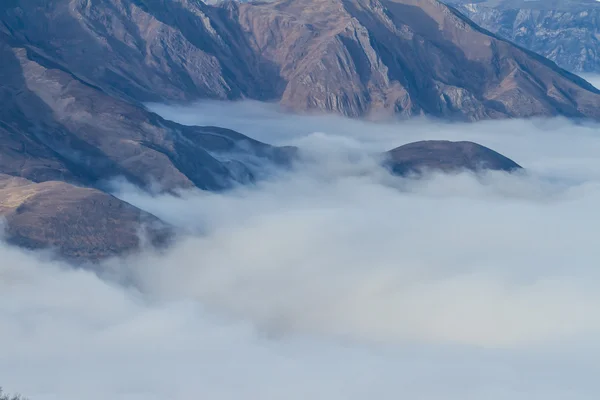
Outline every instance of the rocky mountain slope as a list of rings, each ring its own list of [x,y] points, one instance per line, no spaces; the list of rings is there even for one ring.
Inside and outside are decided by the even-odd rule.
[[[577,118],[600,118],[600,93],[582,80],[542,58],[489,34],[452,9],[434,0],[284,0],[256,3],[227,2],[214,6],[195,0],[51,0],[41,3],[36,0],[6,2],[2,7],[0,30],[24,45],[33,57],[43,57],[70,71],[82,81],[99,88],[105,93],[130,101],[186,101],[199,98],[275,100],[294,110],[334,112],[350,116],[389,113],[410,116],[427,114],[439,117],[467,120],[558,115]]]
[[[64,255],[74,259],[99,259],[129,251],[139,246],[138,230],[150,221],[158,242],[164,241],[168,230],[155,218],[101,191],[107,181],[120,176],[149,191],[174,191],[179,188],[225,189],[235,184],[253,182],[275,165],[287,165],[294,157],[295,149],[272,147],[230,130],[214,127],[189,127],[170,122],[144,108],[144,101],[188,101],[201,98],[276,100],[295,110],[330,111],[353,116],[384,112],[407,116],[427,114],[440,117],[471,120],[493,118],[557,115],[579,118],[600,118],[600,93],[585,82],[544,59],[488,34],[448,7],[433,0],[281,0],[271,3],[206,5],[198,0],[7,0],[0,3],[0,168],[0,213],[7,222],[8,239],[29,248],[56,247]]]
[[[143,187],[155,186],[162,190],[194,186],[205,189],[222,189],[237,181],[242,183],[251,181],[258,169],[253,170],[252,165],[259,166],[262,162],[284,160],[285,151],[260,143],[233,131],[214,127],[188,127],[169,122],[138,106],[106,94],[102,91],[27,49],[11,43],[0,35],[0,99],[3,105],[0,109],[0,125],[3,156],[0,160],[0,172],[23,177],[37,182],[54,179],[90,185],[118,176],[122,176]]]
[[[484,1],[462,0],[449,0],[458,10],[483,27],[555,62],[561,67],[574,72],[600,73],[600,2],[593,0],[488,0]]]
[[[211,190],[225,189],[234,184],[252,182],[273,165],[289,163],[294,150],[275,148],[256,141],[234,131],[216,127],[187,127],[163,119],[133,102],[111,95],[79,78],[63,67],[22,45],[12,37],[0,33],[0,171],[3,181],[0,196],[0,216],[7,220],[7,233],[11,242],[34,248],[55,246],[68,258],[97,259],[123,253],[136,247],[138,242],[137,233],[142,222],[157,221],[153,217],[99,190],[110,179],[122,177],[150,191],[169,191],[179,188],[196,187]],[[79,186],[88,186],[96,189],[86,189]]]

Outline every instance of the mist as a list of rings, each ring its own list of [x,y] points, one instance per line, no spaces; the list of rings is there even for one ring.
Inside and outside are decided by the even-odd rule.
[[[126,258],[109,260],[93,269],[76,269],[50,260],[47,254],[27,252],[4,245],[0,249],[0,344],[0,383],[8,392],[21,391],[32,399],[240,399],[392,399],[597,399],[600,349],[600,281],[597,212],[600,196],[600,130],[596,124],[575,124],[563,119],[498,121],[459,125],[427,120],[367,122],[329,116],[291,116],[272,104],[204,102],[188,106],[149,105],[156,112],[179,123],[226,126],[268,143],[300,146],[303,160],[290,171],[274,171],[270,179],[223,193],[186,191],[179,194],[151,196],[124,182],[114,182],[114,194],[180,228],[179,240],[167,251],[148,250]],[[431,174],[418,180],[393,177],[377,164],[377,154],[402,144],[423,139],[471,140],[494,149],[521,164],[527,173]]]
[[[598,74],[583,74],[580,76],[596,87],[600,89],[600,75]]]

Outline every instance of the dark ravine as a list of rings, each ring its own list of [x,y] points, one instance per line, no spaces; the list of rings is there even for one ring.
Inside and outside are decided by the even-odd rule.
[[[512,160],[484,146],[472,142],[464,141],[456,142],[441,140],[429,140],[410,143],[388,151],[385,155],[385,164],[393,174],[404,176],[418,174],[425,172],[438,172],[451,173],[465,171],[479,172],[484,170],[514,172],[523,168]]]

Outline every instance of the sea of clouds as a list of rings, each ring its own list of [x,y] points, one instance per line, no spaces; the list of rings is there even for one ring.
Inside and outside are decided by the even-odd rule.
[[[9,391],[21,391],[33,400],[158,399],[296,399],[519,400],[598,399],[600,366],[600,258],[598,212],[600,194],[600,126],[557,119],[451,124],[428,120],[366,122],[328,116],[292,116],[269,104],[204,102],[184,107],[150,105],[153,110],[180,123],[225,126],[271,144],[300,146],[304,161],[290,171],[277,171],[269,180],[223,193],[189,191],[174,195],[150,196],[125,183],[115,184],[116,195],[180,228],[180,238],[168,251],[147,251],[127,258],[107,261],[93,271],[50,262],[46,255],[0,246],[0,383]],[[528,172],[511,176],[506,173],[431,175],[419,180],[394,178],[378,165],[376,155],[400,145],[422,139],[472,140],[487,146],[519,162]]]

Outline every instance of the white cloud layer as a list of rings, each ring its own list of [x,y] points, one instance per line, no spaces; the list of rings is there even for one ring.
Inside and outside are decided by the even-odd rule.
[[[590,83],[595,86],[595,87],[600,89],[600,75],[596,74],[583,74],[582,77],[588,81]]]
[[[464,400],[597,399],[600,349],[600,281],[597,210],[600,199],[600,128],[595,125],[575,125],[563,120],[514,121],[450,124],[425,121],[367,123],[334,117],[289,116],[272,107],[254,103],[207,103],[183,108],[152,106],[166,117],[186,123],[228,126],[270,143],[300,145],[311,158],[298,169],[258,185],[224,193],[186,192],[179,198],[168,196],[149,197],[128,186],[120,187],[119,196],[182,228],[189,234],[165,254],[150,253],[106,263],[102,280],[88,271],[72,269],[5,246],[0,248],[0,383],[9,391],[20,390],[35,400],[156,399],[357,399]],[[412,141],[428,138],[476,141],[497,150],[527,168],[527,175],[511,176],[505,174],[434,176],[416,182],[390,177],[369,155]]]

